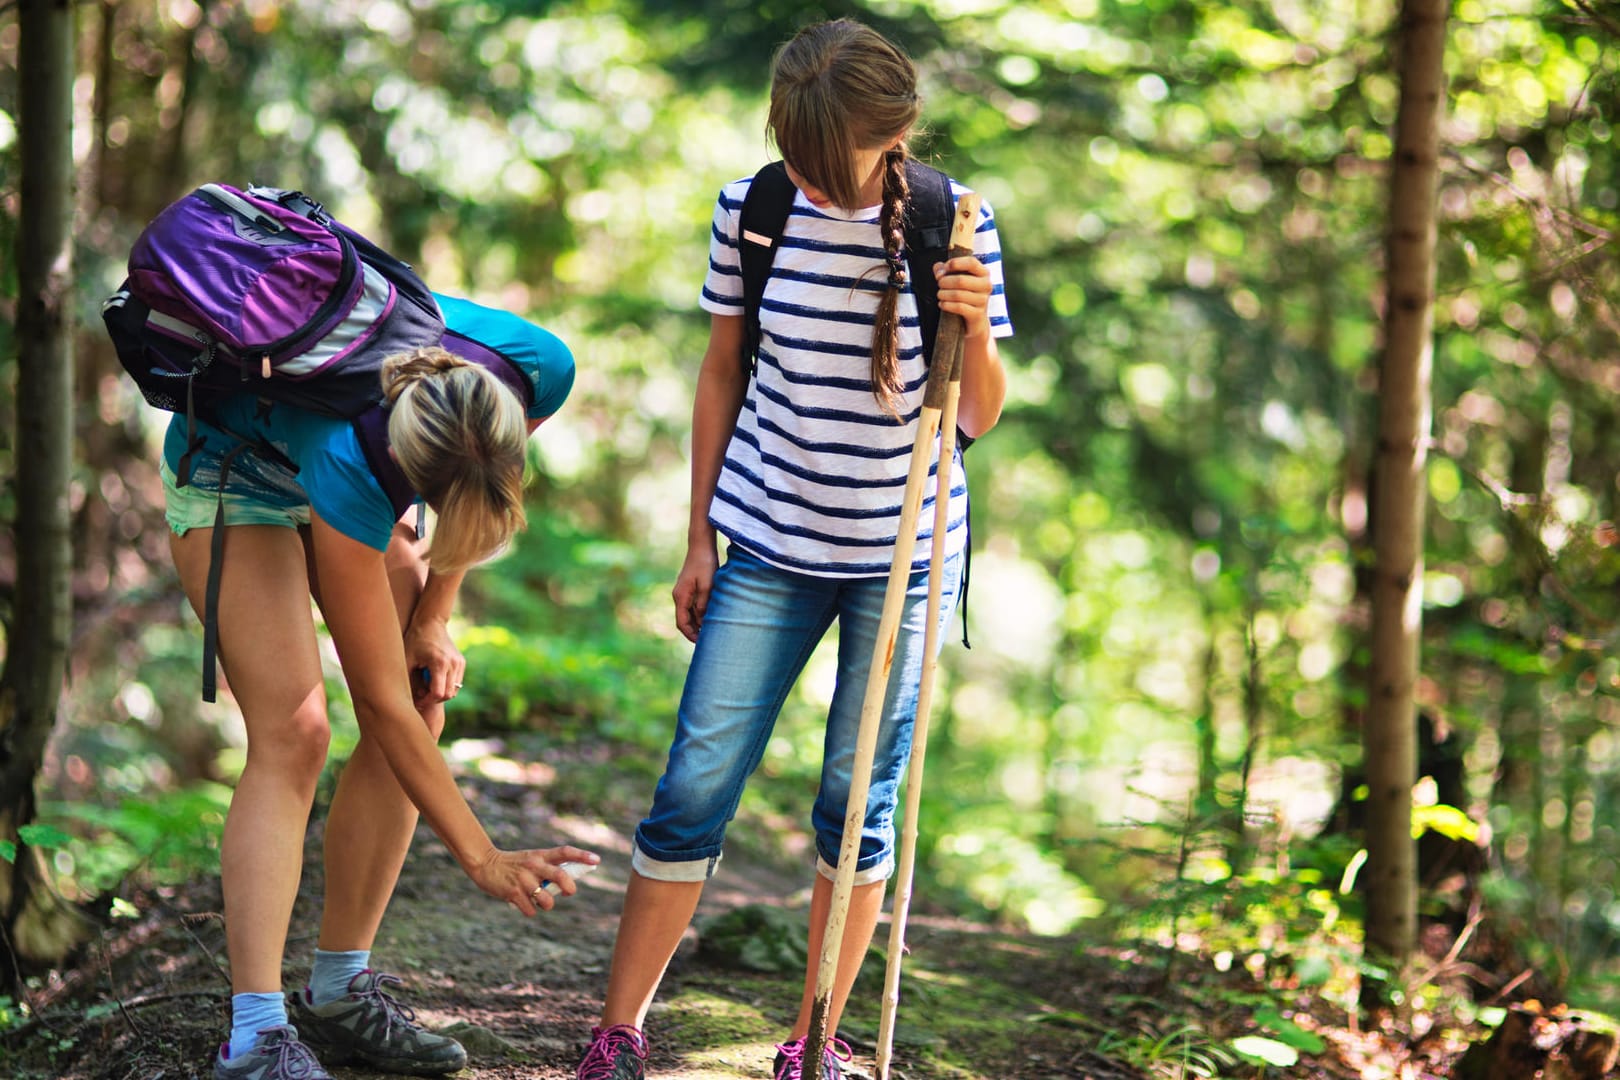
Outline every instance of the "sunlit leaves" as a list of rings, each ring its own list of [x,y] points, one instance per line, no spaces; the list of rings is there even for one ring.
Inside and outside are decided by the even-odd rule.
[[[1278,1040],[1257,1036],[1244,1036],[1232,1041],[1231,1047],[1245,1058],[1262,1064],[1285,1068],[1291,1067],[1298,1063],[1299,1055],[1297,1050]]]
[[[1412,834],[1415,840],[1426,832],[1432,831],[1453,840],[1476,841],[1481,827],[1458,808],[1446,805],[1414,805],[1412,819]]]

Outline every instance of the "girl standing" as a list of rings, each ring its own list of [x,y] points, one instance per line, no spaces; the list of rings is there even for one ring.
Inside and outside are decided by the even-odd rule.
[[[839,20],[807,27],[777,52],[767,125],[797,192],[764,292],[755,378],[746,363],[738,212],[751,181],[739,180],[722,189],[713,219],[709,269],[700,301],[712,320],[694,405],[688,551],[673,591],[677,628],[695,644],[666,768],[634,839],[633,862],[601,1020],[577,1072],[578,1080],[640,1080],[649,1046],[641,1028],[657,987],[721,855],[724,835],[748,776],[759,763],[781,706],[816,645],[836,619],[840,627],[837,682],[827,721],[820,791],[811,810],[817,853],[808,956],[817,959],[836,874],[862,701],[879,624],[927,366],[902,250],[908,137],[921,114],[914,66],[899,48],[861,23]],[[874,929],[893,864],[893,813],[908,754],[922,666],[930,544],[921,542],[906,595],[827,1027],[833,1033]],[[983,204],[972,255],[935,265],[940,310],[966,321],[958,425],[971,438],[997,422],[1006,391],[995,339],[1009,335],[994,214]],[[942,612],[955,605],[966,541],[966,483],[959,459],[935,464],[952,473]],[[774,1059],[774,1080],[800,1080],[815,983],[808,970],[797,1018]],[[822,1073],[838,1078],[849,1048],[829,1038]],[[725,563],[719,561],[717,533],[729,540]]]

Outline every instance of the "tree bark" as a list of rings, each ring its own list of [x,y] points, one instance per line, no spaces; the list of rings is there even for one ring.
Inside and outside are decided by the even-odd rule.
[[[15,987],[25,967],[60,958],[72,943],[76,923],[57,901],[40,871],[41,863],[18,834],[36,813],[34,785],[54,723],[64,674],[70,632],[68,508],[72,437],[73,183],[71,148],[71,89],[74,70],[72,4],[67,0],[21,0],[19,49],[20,214],[15,255],[19,287],[15,541],[18,571],[13,625],[6,627],[6,661],[0,676],[0,839],[16,844],[15,861],[0,861],[0,920],[10,961],[0,972],[0,983]]]
[[[1426,457],[1431,417],[1432,313],[1435,267],[1439,126],[1443,110],[1443,60],[1449,0],[1404,0],[1401,10],[1400,100],[1396,123],[1387,254],[1386,338],[1379,379],[1379,426],[1373,520],[1375,565],[1369,698],[1364,737],[1369,785],[1366,946],[1372,955],[1401,964],[1411,955],[1416,943],[1417,849],[1410,832],[1417,752],[1415,694],[1419,665],[1424,559]]]

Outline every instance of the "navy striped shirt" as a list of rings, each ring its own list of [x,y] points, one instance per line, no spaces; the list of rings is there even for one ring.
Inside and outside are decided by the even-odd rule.
[[[873,319],[887,279],[877,206],[850,213],[836,207],[816,208],[797,192],[761,303],[759,360],[728,449],[708,518],[717,530],[768,562],[785,569],[819,576],[882,576],[889,572],[927,372],[915,299],[908,284],[900,295],[898,357],[905,390],[898,403],[900,423],[880,408],[871,390],[870,361]],[[699,304],[714,315],[744,315],[738,241],[740,211],[751,177],[726,185],[717,202],[712,227],[709,268]],[[991,206],[983,202],[974,250],[990,271],[994,288],[988,310],[993,337],[1010,336],[997,234]],[[966,543],[967,488],[959,457],[952,464],[946,555],[960,552]],[[914,570],[927,569],[930,556],[938,440],[919,520]]]

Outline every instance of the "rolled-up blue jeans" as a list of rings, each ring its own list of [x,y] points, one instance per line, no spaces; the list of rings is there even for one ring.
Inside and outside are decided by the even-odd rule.
[[[785,699],[814,650],[835,619],[839,625],[837,676],[825,733],[820,788],[811,812],[820,873],[833,878],[840,854],[861,713],[887,586],[887,578],[832,578],[799,574],[770,565],[734,544],[716,575],[685,683],[669,758],[648,814],[636,830],[633,866],[643,877],[667,881],[703,881],[714,873],[746,780],[760,762]],[[916,572],[909,579],[877,741],[856,870],[856,884],[885,880],[893,871],[894,812],[900,783],[908,761],[922,670],[926,622],[927,572]],[[941,576],[940,641],[957,597],[963,557],[948,560]]]

